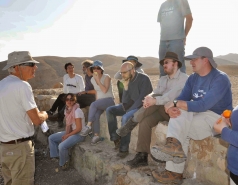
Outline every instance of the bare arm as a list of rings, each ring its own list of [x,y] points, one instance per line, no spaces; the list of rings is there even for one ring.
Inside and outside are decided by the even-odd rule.
[[[103,85],[99,79],[98,84],[100,88],[103,93],[107,93],[108,90],[110,85],[111,85],[111,78],[107,76],[106,77],[104,81],[104,83]]]
[[[48,114],[44,111],[39,111],[38,108],[33,108],[35,109],[32,109],[28,111],[27,112],[27,113],[34,125],[39,125],[48,118]]]
[[[192,14],[189,14],[185,16],[186,21],[185,22],[185,45],[186,43],[186,38],[192,26],[193,19]]]
[[[66,140],[67,138],[75,134],[76,134],[81,131],[82,127],[81,118],[75,118],[75,121],[76,129],[71,132],[70,133],[63,136],[62,137],[62,141]]]

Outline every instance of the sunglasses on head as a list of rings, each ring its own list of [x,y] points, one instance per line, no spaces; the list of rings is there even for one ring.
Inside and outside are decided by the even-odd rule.
[[[101,70],[101,68],[99,67],[93,67],[93,70],[98,69],[96,70]]]
[[[36,64],[32,62],[28,63],[24,63],[18,65],[20,66],[25,66],[34,67]]]
[[[66,98],[66,101],[76,101],[72,98]]]

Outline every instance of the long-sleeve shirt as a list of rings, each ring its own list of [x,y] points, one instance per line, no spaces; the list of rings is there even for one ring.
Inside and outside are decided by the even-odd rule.
[[[227,154],[227,158],[228,168],[233,174],[238,175],[238,106],[236,106],[232,112],[231,119],[232,126],[232,130],[227,127],[223,128],[222,131],[221,135],[222,139],[226,141],[230,144],[228,150]]]
[[[171,78],[167,75],[166,76],[162,76],[158,82],[156,89],[153,92],[153,94],[160,94],[160,96],[156,96],[156,105],[163,105],[170,101],[171,101],[177,98],[181,92],[184,86],[187,79],[188,79],[188,75],[185,75],[187,74],[181,72],[179,68],[178,70],[174,76],[175,77]]]
[[[152,86],[151,82],[149,78],[146,74],[136,72],[134,78],[129,82],[128,86],[128,90],[124,90],[123,92],[122,101],[123,105],[126,105],[127,108],[128,106],[129,108],[125,110],[127,111],[133,110],[139,108],[143,105],[142,99],[143,101],[144,97],[152,92]],[[131,105],[127,106],[129,104]],[[125,106],[123,107],[125,108]]]
[[[196,72],[191,75],[190,75],[181,93],[177,99],[180,100],[187,101],[187,104],[188,112],[204,112],[208,110],[210,110],[218,114],[220,114],[226,109],[232,110],[232,99],[231,84],[227,74],[214,68],[210,71],[210,73],[205,76],[199,76]]]

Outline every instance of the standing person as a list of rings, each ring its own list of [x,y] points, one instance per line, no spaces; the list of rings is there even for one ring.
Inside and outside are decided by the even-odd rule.
[[[168,128],[167,136],[165,145],[156,145],[151,148],[151,154],[157,159],[163,161],[167,161],[165,171],[159,172],[156,171],[152,172],[153,177],[162,183],[181,183],[183,178],[183,174],[190,138],[197,140],[202,140],[206,138],[218,134],[212,129],[215,121],[219,118],[221,113],[226,109],[232,110],[232,99],[231,84],[227,74],[217,69],[217,65],[214,60],[212,51],[206,47],[200,47],[195,50],[192,55],[184,57],[189,60],[194,73],[190,75],[181,93],[178,98],[165,104],[165,112],[169,114],[170,118]]]
[[[230,185],[233,185],[238,184],[238,157],[237,159],[238,153],[238,106],[236,106],[232,112],[230,120],[229,118],[223,118],[223,120],[224,121],[220,122],[220,118],[214,125],[214,128],[216,132],[221,134],[221,137],[222,139],[230,144],[227,153],[227,167],[230,172]],[[229,125],[230,127],[230,128],[228,127]]]
[[[56,110],[57,108],[59,113],[65,106],[65,104],[64,99],[66,94],[69,93],[77,94],[85,90],[85,85],[82,76],[74,73],[74,65],[71,63],[66,63],[65,66],[64,65],[67,74],[64,75],[63,80],[63,93],[59,95],[49,111],[47,111],[48,115],[53,115]],[[61,128],[63,127],[63,118],[61,117],[59,117],[58,122],[58,127]]]
[[[17,184],[34,185],[35,162],[33,137],[34,133],[34,125],[39,125],[49,117],[45,111],[39,111],[35,102],[31,86],[27,81],[30,79],[35,77],[35,72],[37,68],[36,63],[40,63],[33,59],[28,51],[17,51],[9,54],[7,64],[3,69],[9,71],[10,75],[0,81],[0,131],[1,151],[1,155],[2,177],[3,175],[5,185]]]
[[[91,80],[93,76],[93,75],[92,71],[90,69],[93,64],[93,61],[89,60],[86,60],[81,63],[81,64],[83,67],[83,72],[85,76],[85,91],[83,91],[77,94],[77,102],[79,103],[80,107],[80,108],[84,108],[91,105],[91,103],[95,101],[95,92],[93,84],[92,85]]]
[[[96,144],[102,141],[99,135],[100,133],[100,118],[101,114],[105,111],[107,107],[114,105],[114,97],[112,89],[111,79],[109,75],[104,73],[103,63],[101,61],[97,60],[96,60],[91,67],[91,68],[93,72],[93,77],[91,81],[94,87],[96,94],[96,101],[91,104],[90,106],[88,118],[88,122],[86,127],[84,127],[80,134],[83,136],[86,136],[92,132],[92,126],[93,124],[93,129],[94,135],[91,141],[92,146],[93,145],[97,145]]]
[[[126,58],[127,59],[122,60],[122,64],[123,63],[127,61],[131,62],[134,66],[136,71],[142,73],[144,73],[143,69],[141,68],[142,64],[139,62],[137,57],[131,55]],[[120,80],[122,79],[122,75],[120,73],[120,69],[114,76],[114,78],[118,80],[117,82],[117,86],[119,95],[119,101],[122,102],[123,87],[123,83]]]
[[[122,103],[114,106],[108,107],[106,111],[107,118],[110,137],[110,140],[114,142],[115,146],[115,149],[119,149],[118,157],[122,158],[126,157],[129,153],[130,133],[129,133],[124,137],[120,138],[116,133],[117,127],[117,121],[116,116],[122,116],[121,126],[123,126],[133,115],[142,105],[142,101],[145,96],[152,92],[152,86],[151,82],[149,78],[146,74],[135,72],[134,65],[130,62],[124,62],[121,67],[121,73],[123,80],[124,90],[123,92]]]
[[[159,53],[159,57],[160,59],[164,58],[165,55],[167,51],[170,51],[175,53],[178,54],[179,61],[183,62],[182,63],[182,67],[180,70],[185,73],[186,73],[186,68],[184,60],[185,47],[184,47],[186,43],[186,38],[192,26],[192,23],[193,19],[189,5],[187,0],[166,0],[161,6],[158,15],[157,20],[160,24],[161,30],[160,38]],[[160,76],[162,76],[166,75],[163,70],[163,66],[160,65]],[[185,27],[184,24],[184,19],[186,20],[185,23]]]
[[[59,158],[59,164],[62,170],[66,170],[69,166],[69,151],[68,153],[69,148],[75,145],[76,143],[84,141],[85,138],[80,135],[79,133],[81,130],[84,125],[85,127],[85,119],[84,114],[77,103],[76,95],[69,92],[66,96],[65,100],[66,104],[65,112],[66,122],[66,127],[65,131],[60,132],[50,135],[48,139],[49,140],[50,156],[50,157],[55,158]]]
[[[160,121],[169,121],[169,117],[166,113],[164,109],[164,104],[177,98],[181,92],[184,86],[188,76],[180,71],[182,64],[179,60],[177,54],[171,52],[167,52],[165,58],[160,61],[161,65],[163,65],[166,76],[162,76],[158,82],[157,87],[152,93],[147,95],[143,101],[143,106],[135,113],[131,119],[129,119],[125,125],[121,127],[115,132],[122,137],[127,135],[128,133],[132,131],[135,126],[139,123],[138,139],[137,143],[137,147],[136,149],[137,153],[133,160],[126,162],[131,168],[148,165],[148,154],[150,154],[150,150],[151,134],[152,128],[156,126]]]

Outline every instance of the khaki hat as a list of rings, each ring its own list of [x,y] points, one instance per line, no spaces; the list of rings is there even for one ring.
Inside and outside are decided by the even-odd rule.
[[[178,56],[176,53],[172,52],[166,52],[166,54],[164,58],[165,59],[160,60],[160,63],[163,67],[164,63],[164,60],[167,59],[172,59],[177,61],[178,63],[178,67],[181,68],[182,67],[182,63],[179,61]]]
[[[209,61],[213,68],[217,68],[217,65],[213,58],[213,54],[211,50],[209,48],[205,47],[200,47],[195,50],[194,51],[192,55],[187,56],[183,57],[187,60],[190,60],[201,57],[205,57],[208,58]]]
[[[7,65],[1,70],[6,70],[13,66],[18,65],[24,63],[40,63],[36,61],[31,57],[31,56],[29,52],[30,51],[15,51],[13,52],[8,54],[8,56]]]

